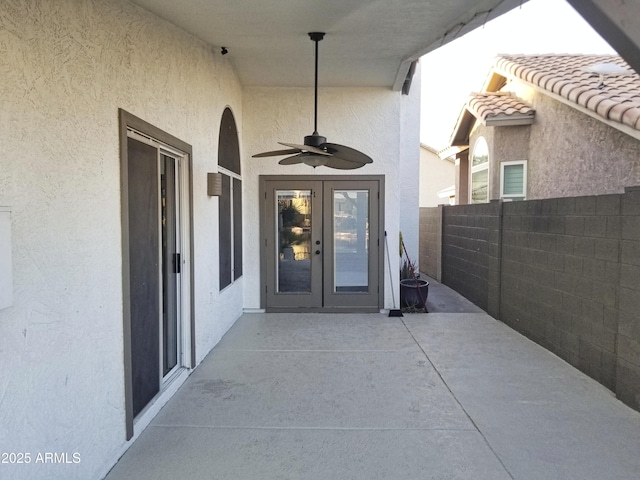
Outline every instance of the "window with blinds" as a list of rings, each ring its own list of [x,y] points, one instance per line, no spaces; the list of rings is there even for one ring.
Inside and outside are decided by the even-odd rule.
[[[527,162],[523,160],[524,161],[503,162],[501,165],[501,198],[508,200],[526,200],[526,194]]]

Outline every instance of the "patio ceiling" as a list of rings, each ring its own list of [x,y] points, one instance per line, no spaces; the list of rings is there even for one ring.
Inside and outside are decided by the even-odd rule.
[[[257,0],[132,0],[136,4],[200,38],[218,51],[224,46],[242,84],[246,86],[313,86],[313,44],[306,33],[321,30],[328,34],[320,44],[320,86],[371,86],[401,89],[412,62],[427,53],[521,4],[521,0]]]

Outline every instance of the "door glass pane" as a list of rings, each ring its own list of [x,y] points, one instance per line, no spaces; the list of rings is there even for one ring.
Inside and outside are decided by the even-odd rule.
[[[177,364],[178,356],[178,327],[177,304],[177,273],[180,267],[179,263],[176,236],[177,227],[176,202],[176,177],[175,173],[176,163],[175,159],[162,154],[160,163],[161,173],[161,222],[162,244],[162,262],[163,296],[162,307],[163,319],[162,323],[163,339],[163,376],[167,375]]]
[[[276,219],[277,243],[276,259],[278,259],[277,277],[278,293],[311,293],[311,198],[312,194],[311,190],[276,190],[276,206],[278,214]]]
[[[334,292],[369,292],[369,192],[365,190],[334,190],[333,198],[334,266]]]

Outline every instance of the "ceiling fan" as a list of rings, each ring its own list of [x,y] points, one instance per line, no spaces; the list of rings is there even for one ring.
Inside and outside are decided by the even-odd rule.
[[[278,161],[282,165],[290,165],[302,163],[313,167],[322,166],[343,170],[359,168],[374,161],[368,155],[347,146],[327,142],[325,137],[318,134],[317,127],[318,93],[318,42],[324,38],[325,32],[312,32],[308,34],[315,45],[315,78],[314,101],[314,131],[311,135],[305,136],[303,145],[283,142],[277,142],[289,148],[289,149],[265,152],[253,155],[254,158],[288,155],[293,155]]]

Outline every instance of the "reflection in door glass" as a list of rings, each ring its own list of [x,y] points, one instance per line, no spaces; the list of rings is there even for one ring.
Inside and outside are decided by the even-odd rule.
[[[369,262],[369,195],[367,190],[335,190],[333,197],[334,235],[334,292],[368,292]]]
[[[277,212],[277,240],[276,244],[278,249],[276,253],[278,261],[277,278],[278,292],[285,293],[311,293],[311,190],[276,190]]]

